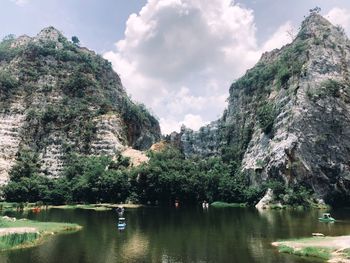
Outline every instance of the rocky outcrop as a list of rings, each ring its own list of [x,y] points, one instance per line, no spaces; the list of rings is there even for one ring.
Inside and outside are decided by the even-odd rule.
[[[136,167],[144,163],[147,163],[149,160],[149,158],[144,152],[130,148],[125,148],[121,153],[122,156],[126,158],[129,158],[130,162],[130,165]]]
[[[15,162],[16,156],[17,150],[18,152],[20,140],[19,131],[24,120],[24,115],[18,114],[0,114],[0,183],[2,184],[7,181],[7,175],[9,171]]]
[[[287,185],[304,185],[313,189],[318,198],[324,198],[327,202],[349,200],[350,190],[350,96],[349,72],[350,68],[350,42],[341,28],[331,25],[325,18],[313,12],[302,24],[300,32],[292,43],[278,50],[263,54],[261,60],[240,79],[233,83],[230,89],[229,105],[222,118],[210,125],[202,128],[199,132],[184,130],[180,133],[182,150],[188,155],[198,154],[206,156],[219,154],[241,163],[241,169],[249,178],[251,184],[256,185],[268,180],[282,181]],[[178,137],[172,135],[173,141]]]
[[[8,181],[8,174],[22,148],[29,149],[38,154],[41,174],[52,178],[59,177],[64,168],[68,156],[73,153],[88,155],[104,155],[115,156],[127,147],[132,147],[141,150],[145,150],[160,139],[160,130],[158,122],[143,105],[134,104],[127,95],[121,83],[119,76],[113,71],[110,63],[92,51],[75,45],[67,40],[61,32],[52,27],[44,28],[36,37],[22,36],[16,39],[9,37],[0,43],[0,184]]]
[[[124,148],[127,143],[124,129],[123,124],[121,118],[114,114],[108,114],[102,115],[94,119],[96,130],[96,135],[91,145],[91,150],[92,154],[99,155],[108,155],[112,156],[117,154]]]
[[[281,207],[282,209],[282,206],[279,202],[278,204],[274,203],[274,195],[273,190],[269,188],[266,192],[264,196],[255,206],[256,208],[260,210],[269,208],[273,203],[274,207]]]
[[[197,155],[198,156],[207,156],[216,155],[220,154],[220,146],[223,144],[220,131],[220,119],[219,121],[215,121],[205,126],[200,128],[199,131],[194,131],[182,125],[180,133],[175,132],[167,136],[167,141],[172,143],[175,147],[180,148],[186,157]]]

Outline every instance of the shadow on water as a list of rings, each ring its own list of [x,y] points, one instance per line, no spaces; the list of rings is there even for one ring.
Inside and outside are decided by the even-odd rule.
[[[117,226],[118,220],[117,214],[111,211],[99,212],[84,210],[64,210],[54,209],[36,214],[28,213],[25,217],[41,221],[75,222],[83,226],[83,230],[78,233],[57,235],[38,247],[16,251],[4,252],[0,254],[0,262],[29,263],[43,263],[80,262],[84,263],[107,262],[280,262],[316,262],[315,259],[305,259],[289,255],[279,254],[275,248],[271,246],[271,242],[281,239],[308,237],[314,232],[318,232],[328,235],[341,235],[350,234],[350,210],[332,211],[332,215],[341,221],[332,224],[322,223],[317,220],[322,212],[316,210],[294,211],[277,210],[260,212],[256,209],[246,208],[228,208],[222,209],[182,208],[178,209],[162,208],[141,208],[125,211],[124,215],[127,223],[125,230],[119,231]]]

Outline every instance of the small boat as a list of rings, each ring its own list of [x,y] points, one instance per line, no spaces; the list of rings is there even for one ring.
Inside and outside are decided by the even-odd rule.
[[[336,220],[332,217],[331,217],[330,213],[325,213],[321,216],[323,217],[317,218],[320,220],[318,221],[325,222],[335,222]]]
[[[121,217],[118,219],[118,225],[117,223],[118,227],[118,230],[123,230],[127,227],[126,226],[125,218]]]

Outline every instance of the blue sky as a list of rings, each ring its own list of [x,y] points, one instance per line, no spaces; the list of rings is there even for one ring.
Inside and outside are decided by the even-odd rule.
[[[60,30],[69,38],[74,35],[78,36],[82,45],[94,50],[112,62],[115,70],[119,74],[126,89],[133,99],[143,103],[159,117],[163,133],[168,133],[179,128],[181,124],[197,129],[202,125],[219,117],[226,106],[226,100],[230,84],[256,63],[263,52],[278,48],[291,41],[287,32],[296,33],[300,23],[310,8],[317,6],[322,8],[321,14],[336,24],[342,25],[350,33],[350,0],[235,0],[76,0],[0,0],[0,37],[10,34],[35,36],[43,27],[53,26]]]
[[[68,37],[74,35],[78,36],[82,44],[100,53],[111,49],[116,41],[123,38],[126,22],[130,14],[139,11],[145,5],[146,1],[140,0],[56,0],[22,0],[18,1],[6,0],[0,0],[0,23],[7,26],[0,27],[0,37],[9,34],[19,35],[24,34],[31,36],[35,35],[43,28],[51,25],[62,31]]]

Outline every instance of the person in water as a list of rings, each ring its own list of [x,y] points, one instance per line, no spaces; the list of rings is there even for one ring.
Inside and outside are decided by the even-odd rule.
[[[209,205],[205,199],[202,204],[202,207],[205,209],[209,207]]]
[[[119,215],[123,215],[124,211],[124,208],[121,206],[120,208],[119,206],[116,210]]]

